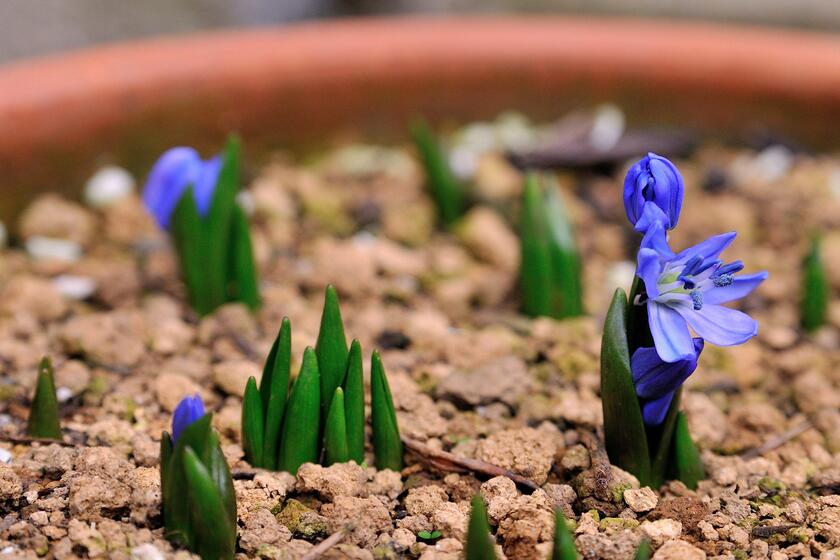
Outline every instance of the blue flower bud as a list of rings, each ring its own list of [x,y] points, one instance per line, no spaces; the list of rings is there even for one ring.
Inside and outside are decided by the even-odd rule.
[[[151,170],[143,192],[144,204],[162,229],[168,229],[171,217],[180,199],[188,188],[192,187],[199,215],[206,216],[209,210],[222,163],[221,158],[217,156],[205,161],[199,155],[192,147],[176,147],[168,150],[160,157]]]
[[[173,414],[172,421],[172,442],[175,443],[184,429],[205,415],[204,405],[200,395],[196,394],[191,396],[187,396],[182,399],[177,406]]]
[[[666,229],[673,229],[677,224],[683,199],[684,187],[682,176],[674,165],[667,159],[653,153],[649,153],[632,167],[626,175],[623,194],[627,218],[639,232],[644,233],[657,221],[661,222]]]

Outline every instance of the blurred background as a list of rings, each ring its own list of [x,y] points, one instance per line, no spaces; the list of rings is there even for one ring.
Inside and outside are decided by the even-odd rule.
[[[310,19],[409,13],[433,14],[514,12],[537,13],[586,13],[684,18],[780,25],[831,30],[840,29],[840,2],[836,0],[655,0],[146,0],[138,1],[116,0],[0,0],[0,63],[100,43],[159,35],[168,35],[235,26],[273,25]]]

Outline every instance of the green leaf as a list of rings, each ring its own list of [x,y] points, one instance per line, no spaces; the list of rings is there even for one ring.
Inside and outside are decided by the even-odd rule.
[[[264,468],[272,470],[276,469],[278,452],[284,412],[288,395],[291,364],[291,325],[288,317],[284,317],[279,331],[265,363],[259,387],[262,404],[265,415],[264,446],[262,459]]]
[[[674,433],[674,461],[676,478],[681,481],[690,489],[696,489],[698,482],[706,477],[705,470],[698,450],[690,434],[687,420],[684,414],[681,412],[677,414],[676,427]]]
[[[170,231],[178,256],[181,273],[191,307],[200,315],[206,315],[224,302],[224,298],[220,299],[212,293],[213,277],[221,275],[221,271],[205,269],[207,251],[211,249],[204,239],[206,227],[202,221],[195,203],[192,186],[183,193],[172,215]]]
[[[651,459],[651,474],[647,485],[657,488],[664,483],[671,470],[674,430],[681,399],[682,387],[676,390],[662,425],[652,427],[646,427],[647,438],[649,449],[654,453]]]
[[[365,393],[363,373],[362,352],[360,344],[355,338],[351,344],[347,362],[347,369],[344,382],[344,397],[348,452],[348,458],[360,464],[364,463],[365,441]]]
[[[285,412],[277,468],[295,475],[303,463],[310,462],[314,463],[318,461],[320,448],[320,380],[319,367],[315,352],[311,347],[307,347],[304,354],[300,372],[293,385]]]
[[[241,428],[242,432],[242,444],[246,459],[253,467],[264,468],[263,454],[264,450],[264,436],[265,422],[263,416],[263,408],[255,378],[251,376],[248,380],[243,398]]]
[[[169,468],[172,459],[173,447],[170,434],[167,431],[162,432],[160,450],[159,463],[159,467],[161,483],[161,489],[167,488]]]
[[[529,173],[525,180],[520,218],[520,239],[521,249],[520,282],[522,309],[525,314],[532,317],[551,315],[551,287],[552,267],[543,208],[544,202],[536,175]]]
[[[642,539],[633,560],[648,560],[650,557],[650,542],[646,539]]]
[[[561,198],[555,188],[549,188],[546,193],[544,206],[545,222],[547,230],[551,273],[551,316],[558,319],[583,315],[581,268],[581,263],[569,219]]]
[[[376,467],[381,470],[386,469],[400,471],[403,466],[403,450],[392,396],[379,353],[374,350],[371,360],[371,409],[372,435]]]
[[[557,509],[555,512],[555,527],[552,560],[577,560],[577,552],[575,546],[575,542],[566,524],[565,518],[561,510]]]
[[[208,439],[208,444],[206,452],[206,458],[202,456],[202,460],[210,473],[215,483],[221,497],[226,510],[230,519],[237,520],[237,510],[236,497],[231,474],[227,461],[221,449],[219,440],[217,434],[212,430]]]
[[[26,433],[31,437],[61,439],[62,435],[60,426],[58,404],[55,387],[53,369],[49,357],[43,357],[39,364],[35,392],[30,411]]]
[[[486,506],[481,495],[477,494],[472,498],[471,505],[471,512],[468,527],[465,549],[465,560],[495,560],[496,556],[494,546],[495,541],[490,533],[490,528],[487,516]]]
[[[606,449],[611,463],[635,475],[643,485],[648,485],[651,478],[651,468],[646,433],[641,411],[632,378],[626,328],[627,314],[627,300],[624,291],[619,288],[615,293],[605,320],[601,351],[601,391]]]
[[[421,161],[426,177],[426,181],[430,189],[430,193],[438,211],[439,218],[444,225],[450,226],[462,216],[465,209],[464,190],[452,173],[445,154],[440,145],[435,135],[426,121],[421,118],[416,118],[410,126],[411,135]]]
[[[321,378],[321,393],[323,401],[321,405],[322,422],[325,422],[328,413],[331,400],[336,388],[342,385],[346,369],[348,349],[337,293],[334,286],[330,285],[326,287],[325,300],[316,347],[317,360]]]
[[[260,305],[260,299],[248,221],[240,206],[236,204],[232,209],[231,230],[231,242],[229,260],[228,285],[228,300],[242,302],[252,310],[256,310]]]
[[[824,325],[826,321],[829,296],[829,287],[827,278],[820,254],[820,238],[815,236],[812,241],[811,248],[803,263],[803,291],[801,303],[801,323],[804,329],[810,332],[815,330]]]
[[[336,463],[348,462],[349,457],[346,422],[344,392],[340,387],[336,389],[332,400],[325,428],[324,444],[325,452],[325,462],[327,466]]]
[[[191,525],[194,539],[191,543],[190,549],[200,555],[202,560],[229,559],[234,558],[236,538],[236,520],[230,518],[222,497],[210,473],[193,449],[186,447],[183,453],[183,466],[189,499]]]

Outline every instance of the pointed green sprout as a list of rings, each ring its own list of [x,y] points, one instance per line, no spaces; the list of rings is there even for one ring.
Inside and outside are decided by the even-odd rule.
[[[696,489],[698,482],[707,476],[698,450],[689,432],[687,419],[683,413],[679,412],[676,419],[676,425],[674,433],[674,457],[675,477],[692,490]]]
[[[224,303],[231,301],[240,301],[255,310],[260,303],[247,220],[237,202],[236,197],[239,187],[239,166],[240,140],[234,135],[230,135],[222,157],[222,166],[217,179],[208,213],[205,217],[200,216],[191,185],[179,200],[172,216],[170,232],[177,252],[190,303],[194,310],[201,315],[206,315]]]
[[[242,445],[245,456],[249,463],[256,467],[263,467],[265,463],[263,455],[265,433],[265,424],[262,404],[257,386],[256,380],[253,376],[248,379],[243,398],[241,427],[242,433]]]
[[[552,560],[577,560],[578,556],[576,551],[575,542],[566,523],[565,517],[560,509],[555,510],[555,527]]]
[[[359,341],[354,339],[351,345],[347,362],[347,369],[344,381],[344,400],[348,453],[348,458],[361,465],[365,459],[365,402],[362,353]]]
[[[324,307],[315,351],[321,376],[321,394],[322,398],[321,409],[322,422],[326,423],[326,418],[335,389],[341,386],[345,376],[348,353],[347,343],[337,293],[334,286],[330,285],[326,287]]]
[[[265,434],[262,460],[264,469],[276,469],[282,424],[289,390],[289,383],[291,367],[291,324],[288,317],[284,317],[277,337],[271,349],[263,370],[260,386],[260,396],[264,412],[265,426]]]
[[[345,402],[343,389],[339,387],[336,390],[332,400],[325,428],[324,444],[325,458],[326,465],[345,462],[349,460],[346,419],[345,414]]]
[[[479,493],[472,498],[471,505],[471,512],[468,527],[465,549],[465,560],[496,560],[496,555],[494,545],[494,540],[490,532],[490,528],[487,515],[486,506],[484,501]]]
[[[521,262],[520,269],[520,281],[523,312],[530,316],[547,316],[559,319],[583,315],[581,272],[581,262],[574,240],[570,223],[561,198],[555,188],[548,188],[544,194],[537,176],[530,173],[525,180],[520,221]]]
[[[219,445],[218,437],[211,427],[212,415],[206,414],[185,428],[174,445],[168,433],[164,432],[161,441],[161,470],[162,506],[167,538],[177,544],[184,545],[204,559],[230,559],[234,557],[236,537],[236,502],[230,470]]]
[[[33,438],[61,439],[62,435],[60,426],[58,405],[54,380],[54,374],[51,362],[48,357],[43,357],[39,364],[34,397],[31,406],[26,433]]]
[[[372,432],[376,469],[388,469],[400,472],[403,466],[403,447],[401,442],[393,400],[382,362],[378,352],[374,351],[371,358],[371,406]]]
[[[450,226],[462,216],[465,210],[464,189],[454,176],[449,166],[446,155],[434,133],[427,122],[421,118],[416,118],[410,126],[411,135],[421,161],[432,198],[435,203],[440,221],[446,226]]]
[[[277,466],[279,470],[295,474],[301,465],[308,462],[317,463],[320,455],[320,414],[321,402],[319,365],[315,352],[311,347],[307,347],[304,354],[300,372],[292,387],[285,412]]]
[[[813,332],[826,323],[829,294],[829,287],[820,252],[820,238],[816,235],[812,240],[810,250],[803,263],[803,290],[801,304],[801,324],[806,331]]]
[[[646,539],[642,539],[633,560],[649,560],[650,556],[650,542]]]

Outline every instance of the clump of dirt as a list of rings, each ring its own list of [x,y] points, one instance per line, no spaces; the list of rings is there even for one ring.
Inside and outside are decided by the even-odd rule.
[[[749,269],[769,269],[770,279],[741,303],[762,325],[757,339],[740,348],[707,349],[682,401],[709,476],[694,492],[679,483],[641,489],[633,476],[607,464],[601,447],[598,363],[601,321],[613,288],[630,284],[638,238],[626,224],[621,195],[623,168],[608,176],[557,174],[583,256],[586,317],[562,322],[520,316],[516,293],[519,252],[514,219],[522,176],[497,153],[480,158],[473,182],[478,203],[451,233],[435,229],[433,207],[412,154],[404,148],[347,147],[304,166],[280,155],[249,184],[253,243],[264,303],[257,314],[233,303],[200,320],[185,305],[174,254],[134,194],[97,210],[53,194],[36,198],[18,223],[21,243],[0,251],[0,453],[0,551],[15,558],[186,558],[163,538],[157,458],[160,435],[180,397],[199,392],[211,410],[236,481],[240,556],[252,558],[299,558],[336,531],[347,534],[324,558],[461,558],[471,495],[483,494],[501,558],[542,558],[550,553],[555,508],[564,511],[584,559],[630,559],[642,537],[652,541],[655,559],[734,558],[739,559],[834,558],[840,546],[840,299],[831,300],[829,324],[810,336],[798,329],[799,264],[813,228],[825,232],[823,248],[833,294],[840,288],[840,164],[835,156],[719,148],[710,144],[678,164],[686,179],[686,206],[703,211],[684,212],[671,243],[680,248],[728,228],[740,231],[730,255],[744,258]],[[297,476],[253,470],[243,459],[239,429],[242,390],[249,375],[258,374],[284,314],[292,318],[294,357],[316,340],[325,285],[338,286],[348,335],[359,339],[366,354],[380,347],[393,392],[401,431],[415,443],[402,473],[375,470],[370,448],[365,465],[303,466]],[[48,353],[55,362],[64,436],[62,444],[29,441],[22,437],[39,358]],[[59,253],[34,252],[26,242],[46,238],[68,242]],[[487,465],[522,476],[515,482]]]

